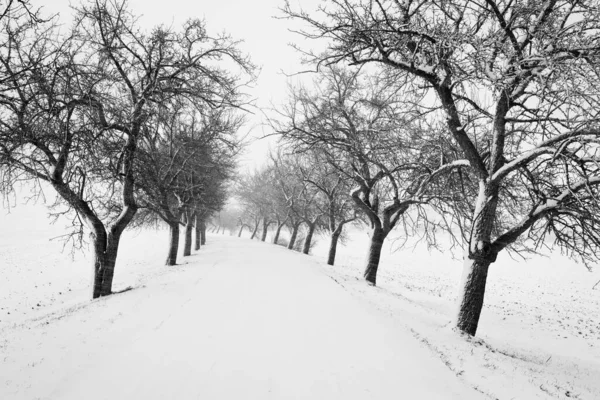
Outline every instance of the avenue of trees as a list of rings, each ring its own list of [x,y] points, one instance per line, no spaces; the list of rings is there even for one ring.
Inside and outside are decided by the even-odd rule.
[[[190,19],[177,29],[160,26],[143,32],[137,24],[137,18],[125,0],[89,0],[74,5],[73,20],[67,25],[55,18],[44,18],[25,1],[8,2],[2,15],[0,39],[0,166],[3,191],[10,192],[16,182],[28,180],[52,187],[56,192],[61,213],[73,216],[73,240],[82,241],[88,232],[94,254],[93,298],[111,294],[116,259],[122,233],[129,225],[150,223],[158,217],[166,222],[172,231],[166,265],[175,265],[180,224],[185,226],[185,255],[190,255],[192,231],[196,231],[196,250],[200,246],[206,219],[226,204],[226,181],[231,178],[240,144],[235,135],[243,120],[240,112],[247,101],[242,90],[253,78],[253,64],[238,50],[238,43],[225,34],[211,35],[200,19]]]
[[[249,229],[251,239],[266,241],[269,230],[273,231],[272,240],[273,244],[283,244],[289,249],[296,249],[308,255],[314,243],[315,232],[324,232],[331,238],[327,263],[334,266],[338,242],[343,235],[343,226],[358,220],[358,212],[352,200],[348,195],[350,188],[350,181],[325,161],[323,153],[307,151],[301,154],[291,154],[287,152],[272,153],[268,164],[239,178],[235,190],[235,196],[239,205],[237,216],[238,236],[241,236],[245,228]],[[289,240],[284,244],[281,233],[283,228],[289,229]]]
[[[265,164],[246,174],[236,174],[236,160],[242,145],[237,133],[243,127],[245,106],[250,104],[244,90],[254,79],[255,67],[228,35],[208,33],[204,21],[192,18],[177,29],[161,26],[143,32],[125,0],[86,0],[74,6],[72,23],[60,26],[56,18],[45,18],[25,1],[7,1],[0,10],[0,189],[7,194],[22,180],[55,189],[59,213],[72,217],[71,240],[81,243],[88,233],[95,256],[93,298],[110,295],[120,239],[125,228],[160,223],[169,227],[167,266],[176,264],[181,231],[184,238],[184,256],[204,244],[207,229],[267,241],[309,254],[317,232],[329,237],[328,264],[334,265],[337,248],[348,224],[367,224],[371,232],[363,279],[375,286],[382,248],[393,229],[437,246],[439,241],[464,249],[462,274],[454,325],[461,332],[475,336],[483,307],[488,271],[502,251],[521,256],[554,248],[590,266],[600,255],[600,8],[595,0],[329,0],[314,12],[284,1],[282,15],[304,27],[296,33],[319,51],[298,47],[311,71],[310,79],[289,87],[287,100],[267,112],[266,124],[279,141]]]
[[[324,81],[307,90],[297,88],[291,95],[292,105],[280,111],[276,126],[286,140],[291,140],[297,148],[319,148],[342,174],[356,176],[352,197],[372,223],[374,242],[385,239],[386,231],[398,223],[444,227],[465,248],[463,274],[455,325],[460,331],[475,335],[483,303],[488,270],[503,250],[522,255],[552,246],[587,264],[597,261],[600,251],[598,187],[600,180],[598,166],[600,71],[600,9],[594,0],[550,0],[534,1],[484,0],[331,0],[312,13],[287,3],[282,7],[286,17],[304,23],[300,36],[314,40],[319,52],[300,49]],[[388,83],[374,93],[372,84],[355,100],[355,85],[347,85],[344,76],[358,75],[361,68],[366,76],[384,76]],[[372,266],[366,266],[365,278],[375,284]],[[390,90],[398,92],[397,99],[388,94]],[[415,205],[422,209],[410,212]]]

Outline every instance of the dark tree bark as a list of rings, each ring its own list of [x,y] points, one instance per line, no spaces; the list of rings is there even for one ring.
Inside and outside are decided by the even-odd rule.
[[[258,233],[259,224],[257,221],[255,225],[250,239],[252,240],[256,237],[257,231]]]
[[[185,230],[184,247],[183,256],[190,256],[191,254],[192,241],[193,221],[192,217],[188,216],[186,218]]]
[[[273,244],[278,244],[278,242],[281,230],[285,224],[285,222],[283,223],[279,223],[277,226],[277,227],[273,240]]]
[[[241,236],[243,232],[243,228],[244,230],[245,225],[241,225],[237,236],[240,237],[241,237]]]
[[[480,316],[483,306],[488,270],[491,263],[495,262],[497,255],[497,250],[493,249],[490,243],[494,217],[496,213],[498,202],[498,186],[480,184],[480,191],[474,213],[474,222],[471,239],[469,243],[468,255],[464,256],[462,277],[459,289],[458,302],[458,313],[456,317],[456,327],[461,331],[474,336],[477,330]]]
[[[312,222],[314,223],[308,224],[308,230],[303,246],[303,254],[304,254],[308,255],[310,250],[311,245],[314,232],[316,228],[316,222]]]
[[[200,224],[201,241],[201,245],[205,245],[206,243],[206,223],[204,219],[201,219]]]
[[[113,237],[109,238],[106,234],[102,233],[95,238],[94,243],[94,280],[93,293],[92,297],[96,298],[109,295],[112,293],[112,283],[118,250],[119,238]]]
[[[289,243],[287,248],[291,250],[294,248],[295,243],[300,225],[301,224],[297,224],[292,226],[292,231]]]
[[[461,281],[459,300],[459,310],[456,323],[456,327],[463,332],[473,336],[476,334],[481,313],[483,307],[486,283],[489,267],[492,262],[488,259],[473,259],[465,258],[463,268],[463,275]]]
[[[180,233],[179,222],[173,222],[169,224],[170,236],[168,255],[166,261],[166,266],[172,266],[176,265],[177,255],[179,243],[179,235]]]
[[[370,246],[368,255],[367,264],[363,275],[369,284],[376,285],[377,270],[379,265],[382,247],[386,236],[382,228],[376,226],[373,230],[371,236]]]
[[[270,225],[272,223],[265,218],[263,220],[262,228],[261,241],[264,242],[266,241],[266,237],[268,232],[268,228]]]
[[[200,221],[200,217],[196,214],[195,218],[195,222],[194,226],[195,230],[195,249],[196,251],[200,250],[201,246],[201,232]]]
[[[331,235],[331,239],[329,249],[327,265],[334,265],[335,260],[336,256],[338,240],[339,240],[340,233],[336,231],[333,231],[335,232]]]

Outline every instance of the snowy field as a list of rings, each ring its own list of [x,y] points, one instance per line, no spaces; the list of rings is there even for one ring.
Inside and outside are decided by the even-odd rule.
[[[600,285],[593,287],[600,279],[600,267],[592,272],[556,253],[546,257],[532,257],[525,261],[512,259],[506,254],[501,254],[497,262],[490,267],[485,303],[476,339],[467,341],[457,338],[449,326],[453,313],[456,284],[460,278],[461,262],[438,252],[427,253],[423,247],[393,251],[394,245],[389,241],[383,254],[378,277],[378,288],[367,287],[361,280],[364,255],[354,251],[367,248],[368,238],[367,233],[355,233],[340,252],[336,267],[323,266],[324,270],[342,284],[348,290],[404,322],[414,335],[425,343],[459,376],[492,398],[507,399],[561,398],[600,399]],[[315,250],[315,254],[326,254],[327,239],[321,239]]]
[[[268,346],[289,335],[289,348],[300,346],[294,339],[295,331],[281,328],[293,318],[288,308],[299,302],[307,304],[296,317],[305,322],[314,320],[314,326],[304,328],[305,332],[339,329],[345,350],[376,364],[367,354],[374,352],[404,353],[409,362],[429,372],[430,397],[417,386],[403,388],[406,398],[484,398],[513,399],[559,398],[600,399],[600,285],[591,289],[600,278],[600,271],[592,272],[557,255],[516,262],[502,255],[490,270],[486,302],[476,339],[464,340],[450,329],[455,287],[460,273],[460,262],[447,255],[426,252],[422,247],[392,252],[390,242],[383,253],[377,288],[369,287],[359,279],[368,241],[366,232],[355,231],[339,251],[335,268],[324,265],[328,239],[319,237],[312,259],[295,253],[291,259],[283,248],[231,238],[209,236],[209,245],[194,256],[179,261],[187,265],[170,269],[162,266],[166,252],[167,230],[128,232],[122,244],[115,277],[115,291],[132,286],[137,289],[95,302],[88,302],[90,276],[89,255],[61,253],[62,243],[48,239],[62,234],[62,225],[47,225],[44,209],[38,206],[19,206],[12,215],[0,211],[0,342],[3,362],[0,367],[0,399],[51,398],[78,398],[76,388],[99,377],[101,382],[135,370],[137,357],[162,338],[165,347],[151,356],[152,365],[173,368],[180,376],[163,377],[165,386],[189,382],[188,370],[207,374],[262,398],[350,398],[379,399],[386,389],[390,398],[398,398],[398,388],[362,369],[366,384],[379,385],[377,397],[342,379],[356,373],[341,367],[346,353],[338,348],[328,356],[340,358],[339,364],[317,358],[309,360],[298,352],[290,355],[332,375],[337,370],[341,376],[321,375],[302,364],[293,368],[270,351],[264,356],[272,363],[261,368],[246,364],[257,349],[244,349],[241,344],[222,354],[228,366],[211,367],[204,358],[217,360],[221,356],[202,346],[224,346],[210,335],[189,350],[181,342],[192,338],[174,333],[176,328],[204,333],[203,326],[194,316],[217,321],[246,301],[266,310],[249,316],[237,315],[245,324],[226,326],[226,337],[234,342],[249,329],[259,342],[240,342]],[[365,342],[352,318],[367,318],[374,314],[385,331],[372,333],[377,339]],[[294,286],[273,291],[271,300],[263,297],[270,291],[264,277],[274,275],[282,279],[289,273]],[[319,303],[340,302],[338,307],[327,312],[341,315],[340,327],[327,326],[327,316],[319,314]],[[241,291],[239,300],[224,300],[222,313],[210,301],[220,292],[216,289]],[[400,360],[383,358],[380,374],[408,373]],[[195,376],[215,398],[251,398],[232,390],[229,397],[206,381],[206,376]],[[139,390],[152,372],[145,368],[131,376],[139,381],[124,383],[124,390]],[[124,356],[123,367],[114,369],[108,356],[101,358],[103,350],[113,347]],[[178,323],[156,336],[144,335],[159,328],[172,317]],[[286,309],[266,307],[291,293]],[[318,397],[306,385],[306,379],[319,379]],[[188,350],[197,355],[199,361],[177,359]],[[185,385],[177,389],[181,399],[194,391]],[[253,278],[264,290],[251,290],[248,286]],[[328,286],[319,279],[328,274],[335,282]],[[362,313],[346,315],[348,307],[358,307]],[[142,338],[139,342],[124,336],[129,332]],[[162,398],[146,387],[148,398]],[[298,385],[295,397],[289,397],[289,388]],[[312,271],[308,278],[300,272],[304,266]],[[276,385],[260,381],[271,375]],[[202,299],[190,295],[201,288]],[[234,369],[238,352],[243,362]],[[311,340],[323,347],[316,333]],[[140,392],[134,391],[126,398],[136,398]],[[280,361],[281,372],[271,368]],[[311,341],[301,343],[309,347],[316,345]],[[283,274],[272,274],[281,266]],[[285,370],[298,376],[284,376]],[[279,336],[271,331],[280,328]],[[247,264],[244,269],[231,268]]]

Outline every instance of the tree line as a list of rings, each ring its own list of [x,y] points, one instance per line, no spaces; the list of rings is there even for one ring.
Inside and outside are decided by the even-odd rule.
[[[51,186],[58,194],[53,213],[71,216],[74,228],[68,238],[80,243],[88,231],[95,257],[93,298],[110,294],[120,238],[127,226],[165,221],[170,231],[167,265],[175,264],[180,231],[184,227],[184,254],[190,254],[194,229],[198,246],[207,223],[218,221],[264,239],[272,226],[276,244],[285,225],[290,229],[289,248],[298,248],[298,235],[304,225],[302,251],[309,253],[315,230],[324,229],[331,235],[329,263],[333,265],[338,241],[346,224],[362,219],[371,227],[371,242],[364,272],[365,280],[375,286],[382,246],[392,230],[399,227],[405,237],[420,237],[433,246],[456,246],[465,250],[455,323],[457,330],[475,336],[483,305],[488,271],[501,252],[524,257],[553,247],[589,266],[597,262],[600,248],[598,188],[600,124],[600,9],[594,0],[332,0],[311,13],[285,2],[282,15],[303,25],[299,37],[315,41],[317,51],[298,47],[315,72],[313,81],[290,87],[288,99],[269,113],[267,124],[280,139],[280,149],[272,155],[266,166],[237,179],[234,190],[241,208],[237,214],[217,213],[225,206],[240,144],[236,134],[243,122],[244,88],[254,77],[254,67],[230,36],[209,34],[203,21],[191,19],[176,30],[162,25],[144,32],[124,0],[88,0],[74,7],[74,19],[68,27],[58,25],[55,18],[45,18],[25,0],[2,2],[0,56],[0,180],[4,194],[23,180]]]
[[[73,17],[68,26],[56,16],[46,18],[26,0],[3,2],[0,24],[0,178],[3,193],[10,193],[19,181],[33,182],[37,191],[49,186],[57,193],[56,203],[52,207],[54,215],[71,217],[73,230],[65,236],[76,244],[85,242],[87,232],[94,256],[93,298],[110,295],[121,235],[127,227],[164,221],[170,228],[170,243],[166,265],[175,265],[177,256],[180,225],[185,227],[184,255],[191,254],[192,232],[196,232],[195,248],[199,250],[205,229],[205,221],[226,203],[228,181],[232,178],[241,144],[237,133],[244,120],[244,107],[248,101],[243,89],[254,80],[255,67],[239,48],[239,43],[226,34],[210,34],[202,20],[190,19],[177,29],[161,25],[146,31],[139,26],[138,19],[125,0],[88,0],[73,6]]]
[[[268,162],[260,168],[239,177],[235,184],[234,193],[239,207],[226,210],[225,217],[218,221],[220,225],[231,230],[238,228],[237,237],[241,236],[245,228],[249,230],[251,239],[266,241],[269,230],[273,231],[272,242],[308,255],[314,243],[314,236],[317,231],[325,232],[331,237],[327,264],[334,265],[339,240],[344,237],[344,226],[359,220],[360,216],[351,199],[346,195],[351,188],[349,180],[323,159],[323,154],[316,152],[307,152],[300,154],[293,154],[286,151],[283,145],[278,152],[270,154]],[[289,240],[284,241],[280,233],[285,226],[289,231]]]
[[[286,1],[282,9],[284,17],[303,24],[298,36],[314,41],[316,50],[298,47],[315,73],[314,82],[291,87],[288,103],[277,107],[268,120],[298,170],[326,177],[331,169],[333,182],[341,178],[346,186],[335,195],[350,200],[371,227],[371,244],[363,278],[375,286],[381,245],[393,227],[401,226],[405,236],[421,235],[431,245],[438,245],[441,232],[464,251],[462,280],[459,289],[455,326],[459,331],[475,336],[482,310],[489,267],[503,251],[519,257],[553,248],[591,267],[600,256],[599,204],[600,162],[600,7],[592,0],[513,1],[509,0],[332,0],[311,12]],[[313,178],[301,177],[305,185],[282,187],[277,194],[264,195],[263,206],[253,205],[252,224],[286,218],[293,233],[298,220],[310,225],[311,217],[300,217],[301,211],[289,212],[292,206],[301,210],[320,185],[308,185]],[[289,205],[282,211],[275,211],[280,203]],[[323,216],[325,207],[316,207]]]

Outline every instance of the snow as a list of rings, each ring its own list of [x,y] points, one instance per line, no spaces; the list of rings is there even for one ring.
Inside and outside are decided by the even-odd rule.
[[[181,266],[170,268],[134,290],[74,307],[20,325],[4,327],[3,363],[0,372],[4,382],[0,398],[21,399],[43,398],[60,399],[92,399],[127,398],[162,399],[166,398],[257,399],[271,398],[288,399],[396,399],[399,395],[432,399],[479,399],[481,395],[458,379],[442,362],[404,328],[384,313],[354,297],[321,271],[314,259],[268,244],[230,237],[210,237],[212,243]]]
[[[347,290],[393,316],[400,321],[447,363],[450,369],[471,385],[492,398],[509,399],[532,399],[561,398],[600,399],[600,290],[592,288],[600,279],[600,271],[590,272],[582,266],[557,254],[546,257],[537,256],[527,260],[513,260],[505,253],[501,253],[489,271],[485,304],[476,338],[467,340],[457,335],[450,327],[455,307],[455,300],[462,271],[462,261],[436,251],[426,255],[422,246],[394,251],[393,237],[385,245],[379,271],[377,288],[366,287],[360,279],[364,258],[349,249],[360,249],[368,246],[368,235],[355,232],[340,254],[335,267],[323,266],[326,272],[344,285]],[[323,253],[327,240],[323,240],[314,252]]]
[[[2,277],[0,284],[0,325],[7,323],[14,323],[41,316],[64,307],[86,302],[90,295],[91,273],[91,256],[89,251],[71,253],[69,247],[64,248],[64,243],[59,237],[65,233],[65,227],[61,220],[52,226],[48,221],[46,208],[39,205],[20,205],[9,212],[0,208],[0,273]],[[166,257],[166,230],[141,232],[133,230],[125,232],[119,256],[114,290],[122,290],[129,286],[136,285],[143,279],[147,279],[162,269],[161,261]]]
[[[327,238],[319,238],[312,258],[270,244],[234,237],[209,235],[209,244],[174,268],[163,267],[168,235],[166,230],[127,232],[121,247],[115,279],[116,291],[133,285],[133,290],[89,302],[89,254],[77,255],[60,254],[61,244],[47,239],[62,233],[62,226],[45,226],[43,209],[19,206],[14,214],[0,215],[0,364],[0,399],[206,398],[215,399],[247,398],[302,399],[470,398],[531,399],[563,398],[600,399],[600,287],[593,288],[600,275],[557,255],[521,261],[502,254],[490,269],[485,306],[476,339],[463,338],[451,329],[455,294],[463,263],[447,254],[427,253],[422,246],[393,252],[394,240],[386,240],[376,288],[367,285],[360,278],[368,241],[367,233],[355,230],[339,249],[335,267],[326,266]]]

